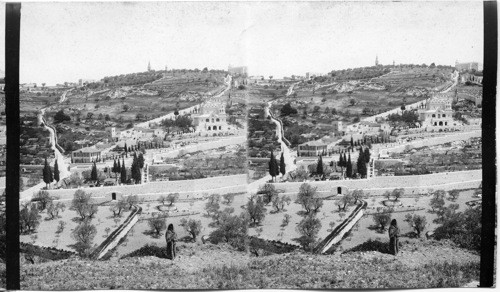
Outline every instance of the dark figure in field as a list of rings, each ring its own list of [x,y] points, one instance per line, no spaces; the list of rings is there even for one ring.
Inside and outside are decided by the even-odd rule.
[[[177,237],[175,231],[174,233],[174,229],[173,224],[169,224],[167,230],[165,237],[166,237],[167,249],[167,257],[173,260],[175,258],[176,254],[176,244],[175,244]]]
[[[393,255],[397,255],[399,251],[399,228],[398,228],[396,219],[393,219],[391,222],[389,229],[390,245],[390,251]]]

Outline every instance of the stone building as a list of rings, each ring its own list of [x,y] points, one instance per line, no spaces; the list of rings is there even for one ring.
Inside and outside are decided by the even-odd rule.
[[[193,120],[193,124],[196,128],[196,132],[207,134],[211,133],[218,134],[229,131],[230,127],[227,122],[227,116],[225,110],[225,102],[221,99],[214,98],[207,101],[198,107],[193,110],[192,115]]]
[[[431,128],[435,127],[439,128],[442,127],[446,128],[447,127],[455,126],[456,122],[453,120],[453,116],[452,103],[453,97],[446,94],[437,94],[428,100],[423,108],[419,109],[419,119],[422,123],[422,127],[426,128],[431,127]]]

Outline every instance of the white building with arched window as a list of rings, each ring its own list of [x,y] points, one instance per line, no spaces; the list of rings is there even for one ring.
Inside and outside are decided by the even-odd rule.
[[[196,128],[196,132],[203,134],[214,134],[218,135],[222,133],[226,133],[233,128],[227,123],[227,116],[225,110],[225,104],[222,100],[216,99],[212,99],[207,101],[194,110],[192,114],[193,119],[193,123]]]
[[[447,128],[451,127],[456,126],[458,122],[453,120],[452,97],[446,94],[437,94],[427,101],[424,108],[419,110],[419,118],[422,123],[422,127],[427,128]]]

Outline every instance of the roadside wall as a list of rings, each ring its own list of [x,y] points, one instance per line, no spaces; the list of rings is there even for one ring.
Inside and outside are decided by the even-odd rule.
[[[411,141],[406,143],[391,147],[381,147],[377,145],[379,151],[388,153],[395,152],[401,152],[409,145],[414,148],[421,148],[419,147],[438,145],[451,142],[465,140],[476,137],[481,137],[481,132],[479,129],[478,131],[466,132],[459,132],[459,133],[442,136],[422,139]],[[375,148],[375,144],[373,147]]]
[[[139,219],[139,215],[143,208],[136,206],[134,212],[127,218],[125,222],[118,227],[98,248],[96,251],[96,255],[97,259],[101,258],[108,252],[118,245],[121,239],[126,235]]]
[[[232,192],[246,192],[247,178],[247,174],[241,174],[237,175],[225,176],[191,180],[170,181],[152,182],[140,185],[129,185],[100,187],[84,188],[80,188],[86,192],[91,193],[93,197],[105,197],[114,192],[119,193],[125,196],[131,195],[148,196],[152,196],[156,198],[163,194],[174,193],[179,193],[181,197],[191,195],[191,198],[204,193],[220,193],[220,194]],[[74,194],[77,189],[58,189],[56,190],[48,190],[50,195],[62,200],[72,199]]]
[[[317,188],[320,195],[329,196],[337,194],[337,187],[344,187],[349,190],[360,189],[371,195],[380,195],[387,191],[396,188],[401,188],[405,189],[405,194],[410,194],[427,193],[429,189],[440,189],[447,190],[469,188],[478,188],[482,180],[482,170],[467,171],[440,173],[424,175],[404,176],[392,176],[378,177],[366,179],[348,180],[318,181],[306,182]],[[287,194],[293,196],[298,193],[300,186],[304,182],[288,182],[286,183],[273,183],[276,189],[282,190]]]
[[[231,145],[235,145],[242,144],[246,143],[246,136],[232,136],[228,138],[197,144],[190,145],[180,148],[174,150],[170,149],[165,151],[159,150],[148,150],[148,155],[154,155],[155,159],[161,158],[173,158],[178,157],[179,153],[183,153],[183,154],[214,149]]]
[[[324,253],[328,251],[332,246],[341,241],[345,234],[350,231],[353,227],[361,218],[364,214],[364,210],[368,204],[364,201],[357,206],[347,219],[343,221],[340,225],[335,228],[330,235],[325,238],[315,249],[318,253]]]

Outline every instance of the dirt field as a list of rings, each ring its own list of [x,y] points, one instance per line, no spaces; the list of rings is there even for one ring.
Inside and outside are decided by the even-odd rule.
[[[364,215],[358,222],[347,237],[340,244],[340,250],[346,250],[363,243],[370,239],[384,242],[389,240],[387,230],[382,233],[372,227],[375,225],[372,215]],[[426,210],[405,212],[394,212],[391,217],[397,220],[401,235],[414,231],[407,222],[404,222],[405,215],[413,213],[418,215],[422,215],[426,217],[427,224],[421,237],[425,239],[425,232],[434,230],[438,225],[432,222],[437,216],[428,212],[430,208],[429,205],[432,196],[420,196],[416,202],[416,198],[404,198],[400,199],[403,206],[407,207],[408,206],[420,208],[424,208]],[[465,203],[472,200],[476,200],[479,198],[473,197],[474,190],[467,190],[461,192],[456,202],[451,202],[445,198],[446,206],[452,203],[459,204],[459,208],[457,211],[461,212],[468,208]],[[382,201],[387,199],[383,197],[376,197],[374,200],[369,198],[367,199],[368,205],[367,212],[374,212],[377,207],[383,207]]]
[[[39,213],[42,217],[36,233],[28,235],[20,235],[20,242],[33,243],[38,246],[51,247],[65,250],[76,251],[71,247],[76,241],[71,237],[71,233],[78,225],[79,221],[73,219],[78,217],[76,212],[68,209],[70,202],[66,202],[66,207],[65,211],[60,213],[61,218],[50,220],[44,220],[47,216],[46,211]],[[98,206],[98,211],[95,218],[90,222],[97,228],[97,233],[93,240],[93,244],[98,245],[107,238],[105,228],[110,228],[110,233],[115,229],[126,219],[129,214],[128,210],[123,213],[121,217],[113,218],[113,213],[109,210],[109,206]],[[63,232],[58,235],[56,232],[60,221],[64,221],[66,223]],[[36,236],[35,240],[32,239]]]

